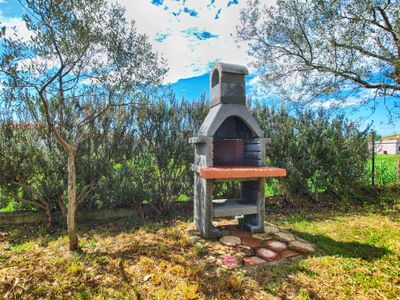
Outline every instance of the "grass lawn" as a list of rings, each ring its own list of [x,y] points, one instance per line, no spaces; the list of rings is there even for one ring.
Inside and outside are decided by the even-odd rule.
[[[376,184],[381,185],[385,185],[397,182],[400,180],[397,177],[397,164],[400,159],[400,155],[390,155],[380,154],[375,156],[375,178]],[[368,161],[365,171],[366,180],[369,182],[371,181],[371,175],[372,161],[371,157]]]
[[[87,225],[80,231],[82,251],[78,253],[69,253],[66,233],[61,228],[50,234],[44,228],[28,226],[0,229],[0,298],[11,299],[55,298],[70,299],[261,299],[285,298],[290,299],[400,299],[400,235],[399,208],[392,205],[390,209],[363,208],[329,209],[315,209],[285,211],[267,216],[269,221],[287,229],[316,245],[318,249],[316,253],[288,266],[232,270],[225,269],[206,262],[207,250],[191,240],[186,232],[189,222],[184,220],[176,220],[167,224],[153,223],[138,227],[126,220],[121,220],[105,224]],[[393,202],[399,203],[399,193],[393,193]]]

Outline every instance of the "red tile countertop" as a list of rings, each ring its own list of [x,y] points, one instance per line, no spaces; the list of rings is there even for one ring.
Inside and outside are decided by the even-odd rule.
[[[200,168],[200,177],[207,179],[233,179],[237,178],[244,179],[249,178],[272,177],[282,177],[286,176],[286,169],[271,167],[266,167],[244,166],[219,166],[215,167],[204,167]]]

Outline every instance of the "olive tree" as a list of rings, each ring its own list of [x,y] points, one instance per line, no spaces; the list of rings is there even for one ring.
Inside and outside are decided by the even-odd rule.
[[[124,17],[124,10],[119,4],[112,4],[104,0],[62,0],[51,1],[25,0],[25,6],[29,13],[24,16],[25,23],[31,35],[29,41],[5,32],[0,40],[3,48],[0,60],[0,68],[5,90],[14,94],[13,101],[21,102],[30,110],[33,120],[41,120],[44,116],[45,123],[52,135],[63,150],[67,158],[68,190],[67,224],[71,250],[77,249],[78,245],[75,216],[78,205],[90,191],[95,183],[92,182],[78,189],[76,181],[76,167],[75,156],[81,144],[92,132],[92,124],[93,120],[107,113],[109,109],[118,105],[125,105],[134,102],[139,93],[144,93],[146,88],[159,83],[165,70],[144,35],[137,33],[133,22],[129,24]]]
[[[251,55],[255,57],[255,65],[260,73],[261,82],[271,91],[279,95],[284,99],[303,104],[329,100],[338,106],[342,105],[351,96],[360,96],[360,91],[369,97],[359,97],[360,104],[366,104],[372,99],[383,99],[387,96],[394,96],[394,104],[398,103],[400,95],[400,3],[396,0],[329,0],[325,1],[315,0],[278,0],[274,7],[261,6],[259,1],[251,1],[241,12],[241,21],[237,29],[237,39],[249,43]]]

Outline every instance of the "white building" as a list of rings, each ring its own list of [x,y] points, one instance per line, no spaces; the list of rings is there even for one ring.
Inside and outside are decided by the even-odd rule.
[[[375,142],[375,149],[376,153],[381,154],[400,154],[400,135],[396,135],[398,136],[391,136],[384,138],[379,141]]]

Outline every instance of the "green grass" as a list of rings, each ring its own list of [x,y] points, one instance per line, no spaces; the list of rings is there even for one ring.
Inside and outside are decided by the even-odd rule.
[[[400,248],[400,228],[399,219],[374,213],[367,212],[362,214],[355,213],[349,214],[332,214],[312,216],[305,214],[293,215],[280,220],[280,224],[304,238],[316,244],[319,249],[319,255],[308,259],[303,263],[309,274],[297,277],[303,285],[311,287],[310,292],[322,298],[333,299],[361,299],[368,298],[397,299],[400,291]]]
[[[9,201],[11,202],[8,202],[7,206],[3,208],[0,208],[0,212],[14,212],[15,210],[14,206],[14,202],[13,201]]]
[[[35,242],[33,241],[29,241],[27,242],[26,242],[12,246],[11,251],[16,253],[24,251],[27,251],[31,249],[35,246]]]
[[[397,164],[400,159],[400,155],[389,155],[379,154],[381,155],[376,155],[375,160],[375,180],[376,184],[381,185],[386,185],[396,183],[400,180],[397,176]],[[370,158],[368,161],[365,171],[365,178],[367,182],[371,182],[372,159]]]

